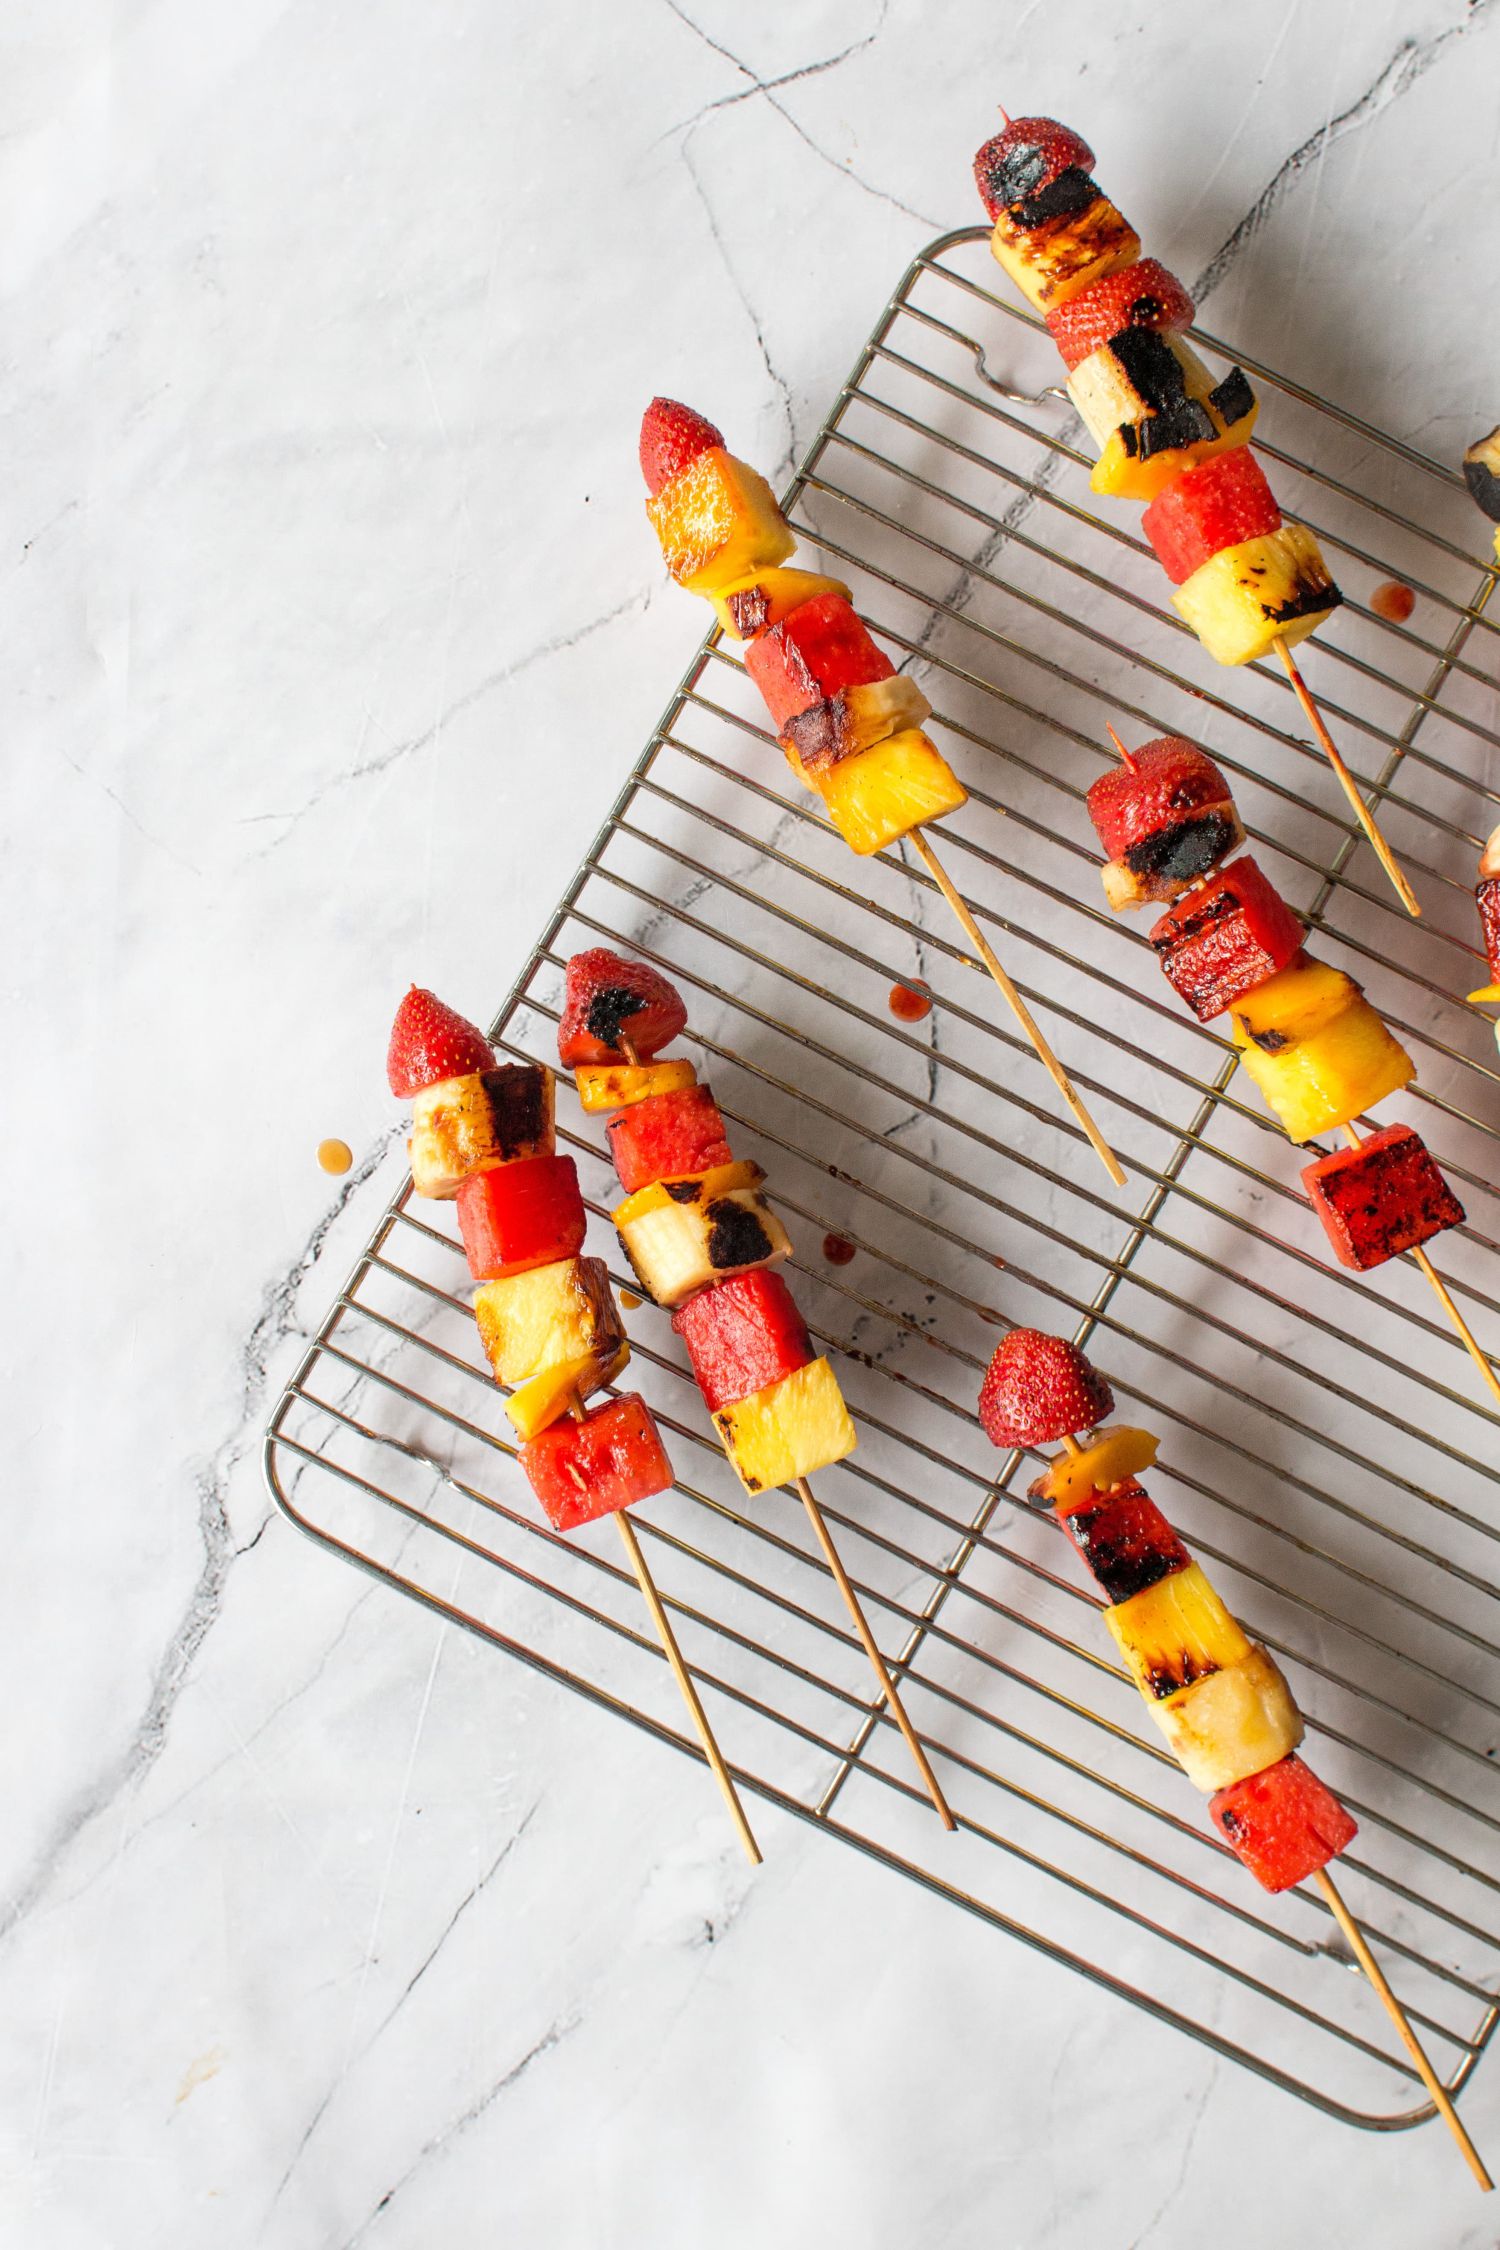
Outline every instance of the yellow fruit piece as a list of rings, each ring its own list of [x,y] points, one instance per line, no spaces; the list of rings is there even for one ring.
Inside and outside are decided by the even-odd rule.
[[[580,1065],[575,1072],[576,1087],[585,1112],[593,1113],[622,1108],[658,1094],[685,1089],[696,1083],[696,1068],[684,1058],[634,1065]]]
[[[1232,1012],[1233,1033],[1243,1066],[1293,1141],[1301,1143],[1351,1121],[1415,1078],[1415,1064],[1364,997],[1360,986],[1343,972],[1304,956],[1237,1002]]]
[[[1194,1682],[1166,1700],[1152,1703],[1151,1711],[1191,1784],[1208,1795],[1273,1765],[1296,1749],[1303,1737],[1304,1723],[1286,1680],[1267,1651],[1257,1643],[1242,1659]]]
[[[917,728],[895,734],[852,757],[842,759],[815,776],[808,772],[794,751],[786,755],[801,780],[822,798],[831,819],[854,852],[867,857],[920,826],[962,807],[968,795],[930,739]]]
[[[724,593],[766,568],[784,563],[795,550],[795,540],[764,477],[717,446],[697,455],[656,494],[647,499],[646,508],[672,576],[691,591],[709,596]]]
[[[1102,449],[1122,426],[1137,427],[1159,413],[1172,377],[1163,354],[1170,356],[1181,372],[1183,390],[1187,398],[1207,401],[1215,380],[1190,346],[1176,334],[1152,335],[1149,346],[1154,364],[1143,385],[1131,371],[1128,337],[1120,339],[1119,351],[1113,342],[1100,345],[1072,370],[1064,387],[1097,445]],[[1159,376],[1160,393],[1153,390]]]
[[[499,1163],[554,1153],[554,1076],[546,1066],[510,1064],[441,1081],[421,1090],[413,1100],[413,1130],[407,1142],[414,1188],[422,1196],[451,1200],[470,1173]]]
[[[791,1244],[781,1223],[756,1186],[745,1186],[679,1201],[664,1193],[660,1204],[615,1221],[621,1245],[644,1290],[662,1305],[675,1305],[711,1281],[790,1257]]]
[[[473,1308],[486,1354],[496,1379],[507,1385],[518,1385],[564,1361],[613,1354],[625,1336],[602,1259],[575,1256],[489,1282],[476,1291]]]
[[[1491,984],[1477,989],[1466,995],[1467,1002],[1478,1004],[1493,1004],[1500,1001],[1500,985]]]
[[[717,618],[726,635],[743,641],[757,638],[806,601],[830,592],[852,599],[850,587],[833,577],[795,567],[775,567],[761,570],[738,585],[710,597]]]
[[[753,1494],[789,1483],[847,1456],[856,1448],[857,1436],[829,1361],[821,1357],[742,1400],[716,1411],[713,1417],[730,1460],[747,1491]]]
[[[1063,304],[1089,285],[1138,260],[1141,246],[1137,235],[1115,206],[1101,194],[1080,212],[1066,214],[1034,228],[1021,227],[1003,210],[991,235],[991,251],[1005,272],[1036,310],[1043,312]]]
[[[1258,413],[1258,401],[1252,397],[1247,408],[1230,420],[1215,404],[1211,392],[1216,386],[1210,372],[1183,346],[1196,372],[1190,372],[1187,385],[1188,396],[1201,399],[1219,435],[1166,449],[1141,460],[1117,427],[1108,438],[1090,478],[1091,489],[1099,494],[1151,502],[1187,468],[1249,442]]]
[[[1091,1493],[1107,1491],[1110,1487],[1153,1466],[1160,1442],[1152,1433],[1126,1425],[1114,1425],[1101,1431],[1095,1441],[1077,1454],[1062,1454],[1030,1489],[1030,1496],[1047,1500],[1065,1514],[1086,1500]]]
[[[1135,1681],[1148,1701],[1162,1701],[1193,1682],[1248,1656],[1252,1646],[1198,1564],[1191,1564],[1104,1612],[1105,1621]]]
[[[834,764],[857,755],[897,733],[917,729],[932,715],[932,706],[920,687],[907,676],[899,673],[887,679],[853,685],[817,703],[789,720],[781,740],[786,750],[795,751],[804,771],[812,776],[814,787]]]
[[[601,1387],[616,1380],[629,1361],[629,1346],[623,1343],[609,1356],[590,1354],[561,1362],[527,1381],[504,1402],[504,1409],[520,1439],[525,1443],[570,1410],[573,1399],[585,1400]]]
[[[612,1219],[617,1230],[646,1214],[670,1206],[702,1205],[737,1189],[760,1187],[766,1176],[764,1168],[753,1160],[737,1160],[696,1175],[682,1175],[667,1181],[654,1182],[634,1192],[613,1210]]]
[[[1218,662],[1236,666],[1265,656],[1279,637],[1291,646],[1311,633],[1342,599],[1311,530],[1288,521],[1277,530],[1226,548],[1201,565],[1172,595],[1173,606]]]

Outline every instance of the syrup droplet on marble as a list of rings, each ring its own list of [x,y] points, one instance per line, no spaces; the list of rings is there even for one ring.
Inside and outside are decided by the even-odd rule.
[[[1372,593],[1370,605],[1375,614],[1388,622],[1400,624],[1409,620],[1415,605],[1415,595],[1411,587],[1399,581],[1392,580],[1381,583]]]
[[[841,1236],[831,1232],[825,1235],[822,1246],[822,1252],[825,1260],[836,1266],[846,1265],[853,1259],[856,1253],[854,1245]]]
[[[619,1301],[622,1308],[627,1311],[637,1309],[643,1302],[642,1298],[634,1292],[623,1288],[619,1293]]]
[[[320,1141],[316,1153],[319,1166],[327,1173],[341,1176],[350,1170],[353,1160],[350,1146],[341,1139],[329,1138]]]
[[[933,1004],[930,993],[920,981],[893,983],[888,996],[888,1008],[901,1021],[912,1023],[922,1020],[930,1013]]]

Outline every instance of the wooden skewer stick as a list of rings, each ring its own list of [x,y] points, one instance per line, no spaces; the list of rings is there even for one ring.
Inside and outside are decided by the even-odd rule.
[[[1495,2185],[1458,2115],[1449,2094],[1438,2077],[1404,2011],[1326,1868],[1317,1871],[1316,1881],[1341,1930],[1395,2026],[1436,2107],[1451,2132],[1482,2191],[1490,2193]]]
[[[1419,1266],[1495,1400],[1500,1405],[1500,1379],[1491,1361],[1479,1344],[1441,1275],[1433,1264],[1424,1246],[1416,1245],[1409,1253]],[[1358,1130],[1351,1124],[1342,1127],[1346,1140],[1355,1149],[1363,1144]]]
[[[981,931],[971,911],[949,877],[924,830],[920,826],[911,832],[911,841],[955,916],[1009,1005],[1038,1056],[1116,1186],[1125,1186],[1127,1177],[1024,1000]]]
[[[838,1553],[818,1503],[805,1476],[797,1478],[796,1487],[829,1568],[837,1584],[890,1711],[912,1755],[934,1807],[946,1829],[955,1830],[956,1823],[945,1796],[889,1672],[855,1590]]]
[[[751,1829],[741,1801],[682,1653],[627,1509],[615,1510],[614,1520],[663,1649],[746,1856],[752,1865],[760,1865],[763,1856]],[[575,1421],[581,1421],[586,1413],[581,1395],[575,1391],[569,1401],[569,1410]]]
[[[1284,638],[1279,635],[1273,644],[1304,713],[1332,767],[1363,830],[1408,914],[1419,919],[1422,909],[1408,881],[1396,861],[1373,815],[1364,803],[1357,782],[1338,749]]]
[[[1354,1954],[1392,2020],[1435,2105],[1456,2140],[1482,2190],[1490,2192],[1494,2184],[1396,1996],[1374,1956],[1362,1932],[1325,1867],[1316,1872],[1316,1881]],[[1064,1436],[1063,1443],[1068,1453],[1076,1458],[1082,1450],[1073,1436]]]

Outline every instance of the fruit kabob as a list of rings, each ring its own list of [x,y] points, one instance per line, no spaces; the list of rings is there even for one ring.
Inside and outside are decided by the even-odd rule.
[[[721,631],[744,646],[745,666],[765,701],[788,762],[851,849],[866,857],[908,837],[1116,1186],[1126,1176],[1031,1012],[945,870],[926,832],[926,825],[962,807],[968,795],[923,727],[932,707],[915,682],[896,671],[853,608],[847,584],[815,572],[785,567],[797,542],[764,477],[728,452],[721,432],[703,416],[677,402],[657,397],[642,416],[639,459],[649,494],[645,507],[673,579],[711,602]]]
[[[555,1153],[555,1074],[543,1064],[498,1063],[485,1034],[425,989],[412,985],[395,1016],[386,1063],[391,1093],[414,1104],[409,1150],[413,1188],[419,1196],[454,1201],[469,1272],[480,1285],[472,1303],[483,1349],[496,1380],[512,1388],[504,1409],[520,1441],[517,1458],[548,1519],[563,1534],[612,1514],[663,1648],[748,1859],[758,1864],[761,1855],[629,1516],[630,1507],[671,1488],[675,1477],[650,1410],[638,1393],[615,1394],[592,1408],[585,1402],[614,1382],[629,1360],[628,1343],[604,1262],[581,1254],[588,1223],[573,1158]]]
[[[1351,977],[1306,953],[1304,925],[1248,852],[1231,860],[1246,838],[1225,775],[1203,749],[1182,737],[1163,737],[1130,751],[1110,728],[1121,762],[1100,775],[1087,791],[1087,808],[1106,859],[1102,872],[1105,895],[1116,912],[1150,902],[1168,907],[1147,934],[1169,983],[1201,1024],[1230,1013],[1239,1061],[1295,1144],[1341,1129],[1350,1145],[1319,1157],[1302,1172],[1302,1184],[1342,1266],[1363,1273],[1403,1253],[1414,1257],[1498,1403],[1500,1381],[1423,1246],[1438,1234],[1464,1222],[1465,1212],[1417,1132],[1398,1122],[1362,1138],[1353,1121],[1414,1079],[1417,1068]]]
[[[1500,1001],[1500,826],[1495,827],[1481,851],[1476,886],[1476,899],[1490,975],[1490,983],[1467,995],[1470,1002],[1484,1006]],[[1467,448],[1463,458],[1463,468],[1470,495],[1495,528],[1494,536],[1495,553],[1500,560],[1500,426]],[[1500,1045],[1500,1019],[1495,1020],[1495,1039]]]
[[[644,1292],[670,1311],[727,1456],[750,1495],[788,1484],[797,1491],[890,1710],[945,1827],[956,1823],[887,1667],[808,1480],[815,1471],[847,1457],[858,1441],[831,1363],[816,1353],[786,1281],[773,1269],[791,1255],[791,1242],[763,1192],[765,1173],[756,1161],[734,1159],[714,1095],[686,1058],[662,1058],[659,1051],[686,1026],[686,1008],[674,985],[649,965],[594,947],[569,959],[558,1036],[559,1061],[573,1071],[585,1112],[611,1112],[604,1130],[625,1198],[611,1214],[622,1249]]]
[[[993,1443],[1004,1451],[1062,1443],[1065,1451],[1030,1488],[1030,1499],[1048,1505],[1105,1595],[1104,1622],[1151,1715],[1191,1783],[1209,1797],[1209,1816],[1224,1841],[1267,1891],[1277,1893],[1314,1878],[1483,2190],[1494,2184],[1328,1869],[1358,1832],[1352,1816],[1298,1755],[1305,1724],[1286,1679],[1264,1646],[1251,1641],[1138,1479],[1157,1459],[1158,1439],[1130,1425],[1101,1426],[1115,1407],[1110,1384],[1074,1344],[1061,1337],[1017,1327],[996,1347],[979,1394],[978,1417]]]
[[[1321,716],[1291,652],[1342,600],[1310,528],[1284,520],[1249,440],[1259,410],[1253,387],[1238,366],[1218,382],[1183,338],[1195,308],[1183,284],[1154,259],[1142,259],[1140,237],[1092,179],[1093,153],[1079,135],[1051,118],[1021,118],[982,145],[973,163],[978,192],[993,223],[993,256],[1046,323],[1067,367],[1066,392],[1102,452],[1090,480],[1094,492],[1147,502],[1142,527],[1175,588],[1171,603],[1217,662],[1237,666],[1275,652],[1355,814],[1409,915],[1422,911]]]

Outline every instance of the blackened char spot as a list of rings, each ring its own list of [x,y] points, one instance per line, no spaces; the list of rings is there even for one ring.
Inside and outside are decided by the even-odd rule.
[[[1254,1044],[1263,1051],[1270,1054],[1278,1053],[1292,1043],[1287,1035],[1272,1029],[1257,1032],[1245,1025],[1248,1035]]]
[[[744,639],[753,639],[764,630],[769,617],[770,601],[763,587],[759,583],[727,595],[726,604],[735,627]]]
[[[1157,331],[1141,327],[1128,327],[1112,338],[1108,349],[1125,374],[1132,388],[1154,414],[1172,410],[1186,400],[1185,372],[1180,361]]]
[[[687,1204],[695,1202],[701,1194],[701,1182],[690,1178],[662,1183],[668,1196],[677,1203]]]
[[[1263,613],[1270,621],[1283,624],[1307,615],[1331,610],[1342,602],[1343,596],[1338,587],[1321,572],[1309,573],[1292,597],[1280,605],[1262,605]]]
[[[1051,221],[1086,210],[1098,197],[1098,190],[1093,178],[1079,167],[1070,167],[1061,173],[1050,183],[1033,194],[1025,194],[1019,199],[1008,199],[1009,215],[1016,226],[1025,230],[1037,228]]]
[[[1176,1663],[1147,1668],[1145,1676],[1147,1688],[1153,1699],[1162,1700],[1188,1685],[1217,1671],[1220,1667],[1211,1661],[1200,1663],[1187,1651],[1181,1651]]]
[[[1043,177],[1046,159],[1043,151],[1035,143],[1012,147],[1000,160],[989,165],[983,183],[990,205],[1008,207],[1022,202],[1032,194]]]
[[[1186,397],[1166,411],[1154,414],[1138,425],[1122,425],[1122,435],[1133,431],[1137,442],[1132,449],[1126,436],[1127,450],[1134,450],[1142,461],[1149,460],[1164,452],[1202,441],[1212,440],[1218,433],[1203,401]]]
[[[847,756],[853,747],[847,698],[840,692],[818,702],[787,720],[782,741],[795,749],[807,772],[817,772]]]
[[[1123,855],[1124,863],[1133,874],[1143,878],[1157,876],[1174,881],[1190,881],[1212,868],[1232,848],[1237,836],[1235,821],[1226,814],[1214,811],[1161,828],[1127,847]]]
[[[482,1074],[498,1146],[507,1157],[542,1140],[546,1126],[546,1079],[540,1066],[508,1064]]]
[[[709,1204],[706,1212],[709,1228],[706,1247],[709,1264],[716,1271],[752,1264],[771,1255],[773,1244],[761,1220],[753,1209],[726,1196]]]
[[[1245,1825],[1238,1814],[1231,1807],[1225,1806],[1220,1809],[1218,1817],[1221,1830],[1231,1842],[1237,1841],[1243,1832]]]
[[[641,994],[626,986],[603,986],[590,1000],[586,1018],[586,1027],[591,1036],[611,1048],[617,1047],[623,1028],[642,1006]]]
[[[1254,391],[1242,369],[1235,367],[1209,394],[1209,403],[1226,425],[1232,425],[1251,411],[1255,404]]]
[[[625,1258],[646,1296],[655,1299],[655,1290],[651,1280],[633,1254],[629,1243],[623,1230],[616,1229],[617,1238]]]

